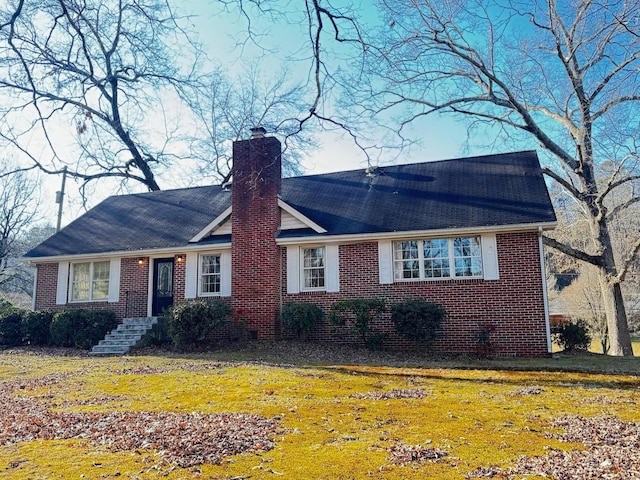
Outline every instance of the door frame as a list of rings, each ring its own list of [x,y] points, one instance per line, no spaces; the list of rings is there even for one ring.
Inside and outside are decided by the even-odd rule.
[[[148,308],[147,310],[148,316],[153,316],[153,312],[156,295],[156,287],[155,283],[156,275],[156,262],[162,260],[171,261],[172,265],[172,305],[175,298],[175,256],[159,256],[155,257],[149,257],[149,267],[148,290]]]

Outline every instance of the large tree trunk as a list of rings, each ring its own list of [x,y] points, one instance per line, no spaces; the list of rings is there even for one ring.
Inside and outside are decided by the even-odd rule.
[[[607,319],[608,335],[610,347],[608,354],[618,356],[633,356],[630,334],[628,329],[626,313],[620,283],[610,281],[609,277],[604,269],[599,269],[599,281],[602,294],[603,303]]]
[[[626,311],[620,283],[617,277],[617,267],[607,222],[604,213],[598,217],[594,218],[595,233],[602,248],[598,273],[603,305],[606,316],[610,349],[608,354],[616,356],[633,356],[631,341],[628,326]]]

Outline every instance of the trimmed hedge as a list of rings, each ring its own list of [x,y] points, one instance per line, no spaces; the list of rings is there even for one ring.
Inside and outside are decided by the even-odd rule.
[[[89,349],[101,340],[112,330],[117,327],[117,320],[114,312],[109,310],[99,310],[74,309],[56,312],[53,316],[50,326],[51,341],[53,345],[61,347],[74,347],[84,349]]]
[[[437,304],[429,302],[422,298],[409,298],[402,302],[391,305],[391,319],[395,326],[397,332],[412,341],[419,342],[431,342],[440,335],[443,321],[446,315],[445,308]]]
[[[46,346],[51,344],[50,326],[53,318],[53,312],[47,311],[23,311],[22,318],[22,331],[24,344],[36,346]]]
[[[584,350],[586,351],[589,347],[591,343],[591,339],[587,322],[582,319],[576,319],[578,320],[552,327],[551,332],[553,341],[565,351]]]
[[[177,349],[199,349],[214,345],[214,332],[227,324],[231,313],[231,308],[227,303],[220,301],[191,300],[173,306],[163,312],[162,317],[166,322],[168,335]]]
[[[8,346],[17,346],[22,345],[23,336],[22,333],[22,317],[21,310],[16,308],[3,308],[0,317],[0,344]]]
[[[284,303],[280,316],[283,327],[293,332],[296,337],[302,340],[306,340],[313,331],[318,323],[320,323],[324,316],[323,310],[316,303],[296,302]]]
[[[375,331],[371,328],[371,323],[375,317],[386,311],[386,303],[383,299],[373,298],[361,298],[359,299],[351,299],[339,301],[332,304],[329,316],[330,321],[336,325],[350,325],[353,331],[361,337],[363,345],[372,350],[382,350],[386,341],[386,335]]]

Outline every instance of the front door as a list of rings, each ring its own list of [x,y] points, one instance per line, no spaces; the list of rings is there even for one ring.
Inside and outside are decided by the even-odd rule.
[[[173,276],[174,258],[162,258],[160,259],[154,259],[153,268],[153,292],[152,315],[157,316],[165,309],[173,305]]]

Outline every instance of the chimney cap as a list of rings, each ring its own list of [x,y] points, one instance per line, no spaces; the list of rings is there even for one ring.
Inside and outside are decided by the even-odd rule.
[[[257,127],[253,127],[250,129],[251,133],[251,139],[258,138],[263,138],[267,131],[264,127],[260,126],[255,126]]]

